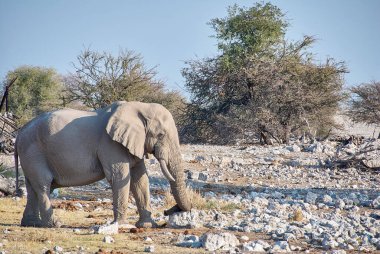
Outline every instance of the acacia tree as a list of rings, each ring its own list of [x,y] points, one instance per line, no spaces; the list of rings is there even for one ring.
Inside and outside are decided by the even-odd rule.
[[[360,122],[368,124],[373,124],[380,125],[380,82],[374,81],[370,83],[364,83],[356,87],[350,89],[351,94],[351,98],[348,105],[347,115],[356,123]]]
[[[259,4],[247,9],[234,6],[229,9],[228,17],[223,19],[215,19],[210,22],[216,31],[220,55],[213,58],[201,59],[188,61],[182,73],[186,80],[186,85],[191,95],[192,104],[188,109],[187,118],[181,133],[185,137],[196,137],[197,141],[204,141],[222,143],[227,143],[252,133],[262,138],[267,144],[272,137],[279,142],[288,142],[291,134],[295,134],[313,129],[321,132],[333,125],[333,116],[338,108],[338,104],[344,97],[342,93],[343,80],[341,75],[347,71],[343,63],[328,58],[324,64],[318,64],[314,62],[312,56],[307,50],[315,41],[312,37],[306,36],[298,42],[287,42],[284,37],[288,25],[279,9],[271,4]]]
[[[74,64],[75,72],[65,77],[66,92],[66,104],[75,101],[79,101],[88,107],[95,109],[101,108],[115,101],[122,100],[130,101],[134,100],[146,102],[153,102],[162,104],[172,111],[173,115],[179,114],[179,110],[184,106],[184,99],[176,92],[167,92],[164,88],[164,83],[157,79],[155,69],[146,67],[141,56],[132,51],[127,50],[123,50],[116,56],[106,52],[101,53],[86,49],[77,58],[78,63]]]
[[[62,101],[61,97],[63,86],[61,78],[55,70],[51,68],[38,67],[32,66],[21,66],[12,71],[8,72],[5,84],[17,77],[9,92],[9,108],[12,113],[19,117],[18,124],[23,124],[34,117],[44,112],[50,111],[62,107]]]

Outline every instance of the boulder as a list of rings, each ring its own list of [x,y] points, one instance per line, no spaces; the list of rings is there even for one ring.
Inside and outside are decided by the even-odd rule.
[[[223,232],[225,233],[207,233],[203,235],[202,234],[201,241],[202,245],[206,250],[210,251],[214,251],[219,249],[226,250],[230,250],[236,247],[239,243],[239,241],[234,234]]]
[[[97,225],[93,227],[95,233],[98,234],[108,234],[106,235],[114,234],[118,234],[118,229],[119,227],[117,222],[115,223],[103,225]]]
[[[194,248],[198,248],[202,247],[202,243],[200,241],[198,236],[194,235],[180,235],[177,240],[177,241],[176,245],[182,247]]]
[[[168,226],[174,228],[194,228],[198,227],[199,221],[199,215],[198,211],[194,210],[192,210],[188,212],[180,212],[169,215]]]

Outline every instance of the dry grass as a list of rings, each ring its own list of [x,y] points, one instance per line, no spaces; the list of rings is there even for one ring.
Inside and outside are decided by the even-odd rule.
[[[296,209],[298,210],[295,210],[293,215],[292,220],[295,221],[300,222],[304,220],[304,217],[301,209]]]
[[[228,212],[232,211],[236,209],[241,209],[241,205],[233,203],[224,201],[207,200],[203,197],[201,195],[199,191],[194,190],[190,188],[187,188],[187,192],[190,198],[192,204],[194,209],[201,210],[207,210],[216,209]],[[164,194],[164,204],[165,208],[170,208],[176,204],[176,203],[173,196],[170,192],[170,190],[167,190]]]
[[[100,249],[110,252],[112,250],[122,253],[135,253],[144,252],[144,248],[148,245],[155,245],[155,253],[202,253],[206,251],[199,249],[193,249],[177,247],[170,243],[173,237],[180,232],[173,231],[174,236],[166,236],[165,232],[172,229],[152,229],[136,234],[123,232],[113,236],[115,243],[107,244],[103,242],[104,235],[92,234],[89,228],[95,224],[104,224],[108,219],[112,218],[112,210],[107,208],[100,211],[69,211],[61,209],[55,209],[55,214],[61,220],[63,227],[58,229],[21,227],[19,225],[26,202],[25,198],[18,201],[8,198],[0,198],[0,242],[3,245],[0,250],[9,253],[43,253],[48,250],[53,250],[54,246],[59,246],[63,248],[65,252],[72,252],[77,253],[80,249],[83,249],[82,253],[94,253]],[[154,241],[152,242],[143,242],[143,236],[150,236]],[[136,215],[134,210],[129,210],[130,214]],[[74,229],[79,229],[79,232],[74,232]],[[135,221],[131,220],[129,223],[133,224]]]

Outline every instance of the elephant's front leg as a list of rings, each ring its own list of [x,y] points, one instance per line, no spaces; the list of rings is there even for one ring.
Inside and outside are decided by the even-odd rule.
[[[114,222],[118,222],[120,224],[125,224],[127,221],[127,214],[126,214],[128,206],[129,196],[130,182],[130,178],[129,167],[125,164],[117,164],[113,169],[112,179],[111,181],[113,196],[113,202]]]
[[[152,216],[150,200],[149,181],[145,165],[144,160],[140,160],[135,167],[131,169],[131,188],[133,195],[135,199],[140,218],[136,224],[137,227],[157,227],[157,225],[152,219],[151,214]]]

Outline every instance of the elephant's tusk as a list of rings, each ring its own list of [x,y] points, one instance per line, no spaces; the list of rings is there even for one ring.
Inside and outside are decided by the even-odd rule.
[[[168,169],[164,160],[162,159],[160,160],[159,160],[162,171],[166,178],[170,181],[175,182],[175,179],[174,178],[168,170]]]

